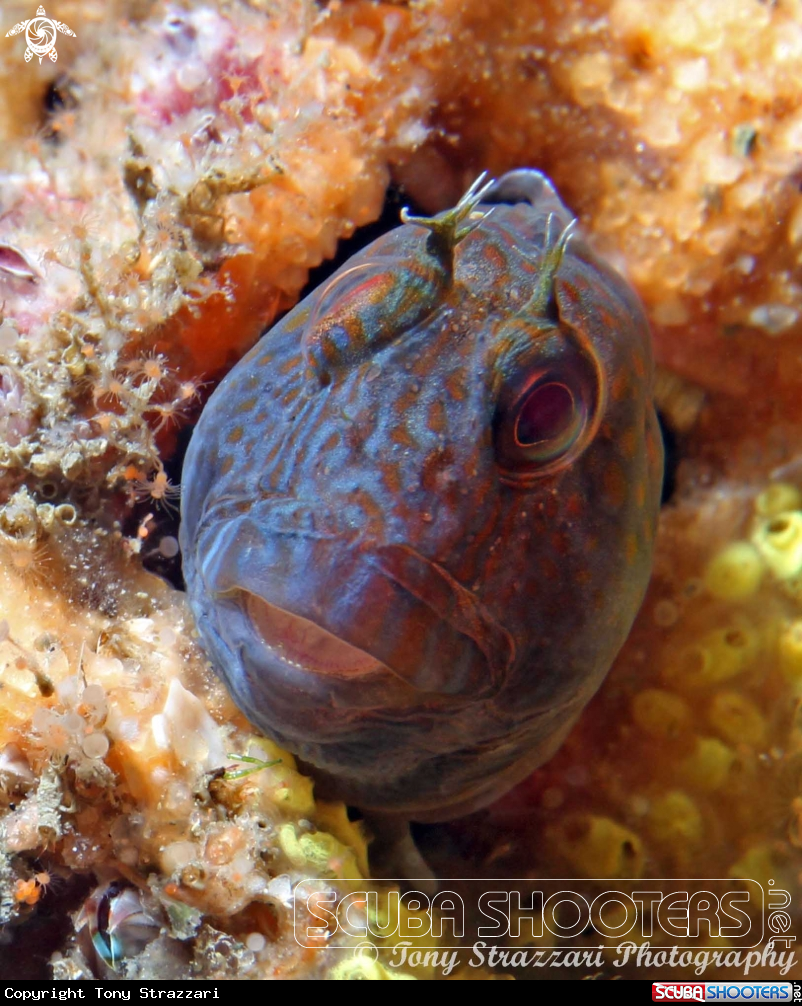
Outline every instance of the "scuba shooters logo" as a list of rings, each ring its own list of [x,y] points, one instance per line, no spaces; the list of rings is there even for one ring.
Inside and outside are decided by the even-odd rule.
[[[653,982],[652,987],[652,1001],[685,1001],[690,1000],[705,1001],[705,983]]]
[[[6,37],[10,37],[25,31],[27,46],[24,56],[25,62],[30,62],[34,56],[38,54],[40,65],[45,54],[54,62],[57,62],[58,55],[55,45],[57,32],[70,36],[77,37],[73,31],[66,24],[47,17],[45,7],[41,6],[37,9],[35,17],[18,23],[6,33]]]
[[[539,968],[561,968],[560,976],[585,977],[590,971],[623,977],[692,978],[685,993],[674,994],[674,981],[659,982],[663,999],[724,997],[708,991],[702,976],[775,978],[755,999],[791,999],[787,978],[797,964],[790,894],[773,886],[746,879],[619,879],[610,891],[610,880],[441,879],[437,893],[427,897],[424,881],[413,891],[414,881],[377,881],[367,890],[364,881],[304,880],[293,888],[295,940],[304,947],[325,946],[369,959],[381,970],[425,966],[447,974],[459,967],[487,967],[504,971]]]
[[[721,892],[692,890],[696,881],[619,880],[617,890],[588,895],[561,886],[577,881],[540,881],[540,890],[532,890],[532,881],[506,880],[504,889],[487,889],[497,881],[440,880],[441,888],[431,899],[421,890],[408,890],[413,881],[396,882],[408,892],[402,895],[398,889],[361,890],[348,881],[319,881],[310,879],[302,881],[295,890],[295,939],[303,946],[312,946],[339,933],[361,939],[415,938],[418,947],[440,948],[445,937],[451,943],[466,936],[511,949],[520,949],[515,940],[553,936],[575,942],[571,946],[597,950],[598,939],[642,941],[665,935],[677,940],[695,940],[695,945],[723,939],[742,941],[743,949],[758,947],[763,941],[763,910],[766,903],[762,887],[754,880],[739,881],[738,890],[725,889],[732,881],[707,881]]]
[[[802,982],[652,982],[652,1000],[659,1002],[699,1001],[756,1002],[787,1002],[798,1001],[802,996]]]
[[[769,913],[767,919],[767,924],[772,936],[772,941],[775,945],[782,944],[789,950],[796,937],[789,933],[793,922],[790,915],[786,910],[791,906],[791,897],[789,892],[775,887],[775,880],[769,879],[768,903]]]

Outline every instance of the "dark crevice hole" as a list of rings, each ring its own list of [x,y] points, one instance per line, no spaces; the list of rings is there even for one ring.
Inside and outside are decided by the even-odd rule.
[[[670,501],[676,489],[677,468],[680,460],[678,438],[676,434],[662,415],[658,411],[658,419],[663,441],[664,453],[664,469],[661,500],[663,506]]]
[[[408,207],[412,215],[426,215],[423,210],[410,200],[401,187],[391,184],[387,191],[381,215],[376,221],[357,229],[351,237],[340,240],[334,257],[321,263],[310,271],[308,280],[299,297],[299,301],[303,299],[332,275],[355,254],[389,231],[401,224],[400,213],[402,208]]]
[[[135,505],[126,518],[123,532],[129,537],[136,537],[139,526],[149,513],[153,515],[148,525],[149,534],[143,543],[141,554],[144,568],[164,579],[177,589],[184,590],[185,586],[182,571],[180,551],[174,555],[166,554],[162,543],[165,538],[178,539],[180,516],[176,505],[176,509],[167,509],[149,499]],[[176,485],[180,484],[185,455],[192,433],[192,426],[179,429],[174,449],[169,456],[164,458],[164,467],[170,482]]]

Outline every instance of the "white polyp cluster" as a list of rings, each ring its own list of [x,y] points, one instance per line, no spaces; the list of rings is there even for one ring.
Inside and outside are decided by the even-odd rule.
[[[33,715],[31,725],[33,734],[40,744],[52,755],[76,766],[83,774],[97,767],[109,750],[109,738],[101,728],[106,718],[108,707],[106,696],[102,687],[96,684],[84,685],[76,675],[60,681],[56,689],[57,705],[38,708]]]

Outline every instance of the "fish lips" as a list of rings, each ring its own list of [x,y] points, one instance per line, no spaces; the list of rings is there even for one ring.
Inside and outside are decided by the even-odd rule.
[[[379,544],[365,540],[265,530],[258,519],[247,517],[211,528],[198,544],[198,574],[212,602],[199,626],[215,650],[226,649],[228,661],[234,654],[247,672],[249,689],[291,692],[295,705],[339,707],[400,709],[490,698],[499,690],[516,659],[516,641],[477,597],[450,575],[444,567],[405,544]]]

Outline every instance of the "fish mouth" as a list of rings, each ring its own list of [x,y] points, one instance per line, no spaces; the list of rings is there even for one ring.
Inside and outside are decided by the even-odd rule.
[[[267,662],[283,667],[282,675],[292,678],[304,673],[339,690],[346,683],[382,686],[400,701],[437,701],[437,696],[475,700],[496,693],[515,658],[515,641],[477,597],[438,565],[406,545],[374,548],[362,568],[366,576],[352,572],[351,581],[359,586],[353,594],[346,587],[326,605],[307,596],[298,608],[280,595],[266,598],[263,583],[257,591],[241,586],[239,604],[263,648]]]
[[[259,632],[265,646],[279,659],[293,667],[319,675],[350,678],[379,673],[393,673],[386,665],[367,652],[351,644],[309,619],[292,613],[253,594],[247,593],[245,607],[252,624]]]
[[[491,610],[440,563],[406,544],[383,544],[359,540],[309,540],[306,535],[279,534],[250,515],[246,521],[229,521],[195,546],[203,589],[201,631],[225,672],[233,692],[240,694],[247,709],[254,704],[247,691],[263,693],[265,703],[275,702],[277,688],[308,708],[310,702],[375,708],[459,700],[472,701],[493,696],[503,687],[517,659],[516,640]]]

